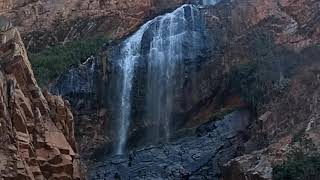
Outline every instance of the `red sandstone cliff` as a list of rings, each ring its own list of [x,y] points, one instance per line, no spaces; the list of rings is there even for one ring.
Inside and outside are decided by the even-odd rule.
[[[252,29],[263,27],[275,33],[275,39],[277,44],[283,44],[291,48],[301,49],[320,42],[319,12],[320,1],[306,0],[249,0],[251,1],[244,0],[233,0],[229,1],[225,1],[212,10],[214,11],[213,15],[218,15],[220,23],[224,24],[235,41],[245,37]],[[206,16],[211,17],[210,13]]]
[[[320,149],[318,137],[320,136],[319,131],[319,105],[320,99],[319,91],[320,85],[319,76],[320,68],[319,61],[320,25],[320,1],[306,0],[254,0],[250,1],[244,0],[234,0],[221,4],[206,13],[209,23],[215,22],[227,28],[230,43],[229,47],[225,50],[224,61],[225,71],[227,71],[235,65],[242,64],[252,61],[257,58],[257,54],[253,53],[254,49],[260,47],[253,47],[249,45],[251,40],[258,37],[253,37],[257,31],[264,31],[273,35],[269,38],[277,49],[284,48],[294,55],[292,56],[286,56],[285,51],[279,51],[280,56],[274,56],[275,62],[279,62],[284,59],[288,62],[298,59],[299,67],[294,71],[294,75],[288,79],[288,87],[283,95],[273,95],[268,103],[262,103],[257,108],[257,119],[254,123],[253,133],[253,137],[257,143],[268,144],[262,148],[234,159],[225,165],[225,169],[224,180],[240,180],[244,179],[261,180],[272,179],[272,170],[273,166],[278,165],[284,162],[289,152],[296,148],[302,149],[304,152],[306,149],[293,139],[298,136],[302,138],[304,142],[310,142],[316,149]],[[269,43],[265,41],[261,45]]]
[[[122,37],[133,31],[151,15],[161,12],[164,10],[173,8],[180,4],[184,0],[135,0],[131,1],[123,0],[62,0],[56,1],[34,0],[0,0],[0,13],[10,18],[22,34],[24,40],[28,49],[31,48],[38,50],[38,47],[45,47],[51,44],[68,41],[80,36],[102,34],[109,36],[111,38],[117,38]]]
[[[0,47],[0,144],[0,179],[15,179],[19,180],[26,179],[34,180],[49,179],[80,179],[79,158],[76,151],[73,127],[73,117],[69,109],[69,105],[61,97],[53,96],[47,93],[43,94],[38,86],[33,74],[25,49],[17,29],[11,26],[6,19],[1,18],[1,30],[0,34],[2,41]]]

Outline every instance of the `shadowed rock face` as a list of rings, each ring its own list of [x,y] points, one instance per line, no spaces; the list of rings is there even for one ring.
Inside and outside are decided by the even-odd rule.
[[[5,39],[4,43],[0,43],[0,145],[0,179],[28,179],[32,180],[37,179],[80,179],[80,166],[79,158],[77,154],[76,145],[74,137],[73,117],[69,108],[69,103],[65,101],[60,97],[41,92],[34,77],[27,55],[18,31],[15,27],[10,28],[10,23],[7,19],[2,20],[2,28],[1,37]]]
[[[84,63],[79,66],[75,66],[70,68],[66,73],[59,77],[55,82],[50,85],[50,92],[51,92],[58,95],[65,96],[71,96],[74,94],[92,94],[96,93],[96,88],[97,80],[96,82],[97,71],[97,67],[96,69],[97,64],[96,59],[93,57],[89,57]]]
[[[110,157],[99,163],[89,170],[89,179],[95,180],[106,179],[120,178],[125,180],[130,179],[201,179],[218,179],[221,174],[221,165],[231,158],[236,156],[243,144],[246,140],[244,134],[250,122],[250,115],[248,111],[244,110],[240,110],[227,115],[220,121],[204,124],[201,129],[205,128],[205,133],[202,129],[201,134],[196,133],[192,136],[187,138],[183,138],[176,142],[168,144],[148,147],[138,150],[132,151],[129,156],[118,156]]]
[[[291,80],[290,85],[284,95],[276,100],[272,100],[264,107],[262,112],[257,121],[258,126],[253,133],[257,142],[268,142],[266,146],[258,150],[236,158],[225,164],[224,180],[245,180],[249,178],[253,180],[267,180],[272,179],[272,168],[285,162],[288,157],[288,153],[292,153],[292,151],[301,150],[304,152],[319,152],[320,148],[319,138],[320,136],[320,83],[319,79],[320,75],[320,65],[317,59],[320,54],[320,46],[313,51],[303,52],[306,57],[305,61],[311,61],[311,64],[307,63],[298,68],[299,69]],[[310,149],[312,146],[312,151]]]
[[[0,31],[3,32],[4,32],[10,29],[11,27],[12,29],[12,25],[11,21],[10,21],[4,16],[0,16]]]

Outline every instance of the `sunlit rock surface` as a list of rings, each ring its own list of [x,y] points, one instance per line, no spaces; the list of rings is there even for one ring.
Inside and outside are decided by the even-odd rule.
[[[74,135],[74,126],[73,117],[69,108],[69,103],[65,101],[60,97],[41,92],[34,77],[26,52],[19,33],[16,28],[11,26],[9,20],[1,16],[0,20],[1,30],[0,34],[2,41],[0,47],[0,141],[1,145],[0,150],[0,179],[28,179],[32,180],[37,179],[81,179],[79,158],[77,154],[76,145]]]
[[[14,23],[22,34],[25,43],[27,48],[33,51],[37,51],[44,47],[62,42],[66,42],[80,37],[101,34],[106,35],[111,38],[120,38],[132,32],[147,19],[157,14],[180,5],[183,0],[126,0],[61,0],[57,1],[35,0],[0,0],[0,13],[12,19]]]

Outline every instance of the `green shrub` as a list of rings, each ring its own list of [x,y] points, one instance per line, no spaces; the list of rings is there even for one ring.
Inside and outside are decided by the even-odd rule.
[[[49,83],[55,79],[64,72],[66,71],[69,66],[74,64],[78,64],[82,62],[92,55],[94,55],[99,48],[106,42],[107,42],[107,38],[103,36],[95,36],[97,37],[86,38],[70,42],[63,45],[59,45],[45,49],[40,52],[36,53],[29,53],[30,62],[31,62],[35,76],[40,86],[45,86]]]
[[[281,165],[275,166],[273,169],[273,179],[276,180],[319,180],[320,178],[320,154],[318,153],[312,153],[308,154],[301,152],[296,152],[290,156],[287,162]]]

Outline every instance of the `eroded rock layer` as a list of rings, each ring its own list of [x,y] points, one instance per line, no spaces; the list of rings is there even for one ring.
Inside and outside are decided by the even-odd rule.
[[[148,18],[153,14],[159,13],[167,9],[172,8],[182,3],[183,0],[135,0],[131,1],[123,0],[63,0],[56,1],[35,0],[0,0],[0,11],[5,15],[11,18],[18,27],[19,31],[21,31],[28,49],[34,50],[38,50],[46,46],[75,39],[81,36],[103,34],[113,38],[123,37],[134,30]]]
[[[2,26],[0,34],[2,42],[0,48],[0,141],[1,145],[0,150],[0,179],[15,179],[19,180],[26,179],[30,180],[53,179],[80,179],[80,165],[76,150],[76,145],[74,137],[73,116],[69,108],[69,104],[60,97],[41,92],[34,77],[24,46],[19,33],[17,29],[9,25],[9,21],[1,16]]]

